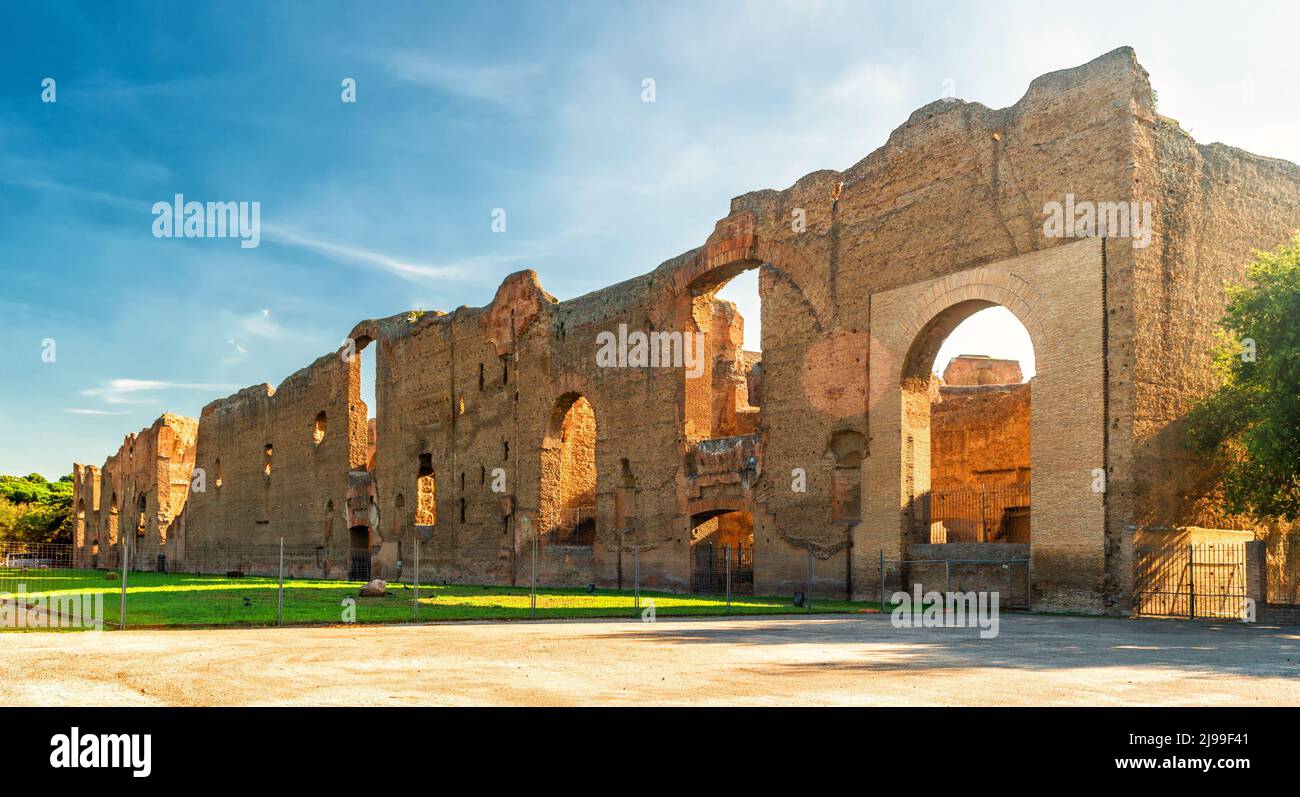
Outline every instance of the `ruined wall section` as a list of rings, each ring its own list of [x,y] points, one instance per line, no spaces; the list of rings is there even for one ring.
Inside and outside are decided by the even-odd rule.
[[[101,475],[100,468],[96,466],[73,463],[73,495],[74,531],[73,544],[76,550],[76,554],[83,563],[88,561],[87,557],[93,553],[99,542],[99,523]]]
[[[1071,242],[1043,237],[1043,206],[1071,194],[1124,200],[1130,198],[1134,108],[1148,85],[1131,49],[1122,48],[1082,66],[1037,78],[1014,106],[998,110],[955,100],[937,101],[918,110],[881,147],[844,172],[816,171],[783,191],[758,191],[734,199],[731,217],[718,227],[751,225],[752,235],[767,242],[772,270],[764,269],[764,387],[763,424],[770,432],[765,456],[770,476],[761,486],[767,502],[780,501],[780,512],[773,520],[778,536],[812,538],[829,551],[836,533],[825,522],[834,463],[826,447],[834,432],[865,433],[869,407],[878,397],[866,395],[867,368],[898,373],[907,351],[886,351],[868,365],[866,355],[871,337],[870,297],[878,292]],[[789,493],[792,467],[805,467],[811,476],[807,494]],[[1131,289],[1111,290],[1113,302],[1124,302]],[[1080,478],[1102,463],[1078,463]],[[762,582],[763,562],[756,558],[756,580]],[[845,567],[827,566],[829,580]],[[807,223],[802,231],[792,222],[798,217]],[[775,536],[760,528],[759,538]]]
[[[102,467],[74,465],[74,512],[84,511],[75,543],[84,557],[90,555],[96,543],[101,554],[122,542],[124,535],[128,535],[132,545],[142,550],[153,550],[172,541],[173,524],[185,505],[188,493],[190,473],[194,463],[197,421],[180,416],[165,413],[149,427],[126,436],[118,451],[106,459]]]
[[[187,555],[212,546],[277,545],[283,537],[286,546],[322,547],[326,573],[346,567],[347,536],[346,499],[348,492],[347,465],[359,456],[364,461],[366,442],[364,411],[358,423],[348,412],[360,396],[349,387],[357,382],[359,360],[342,352],[327,354],[284,380],[277,389],[266,384],[250,387],[205,406],[200,417],[195,463],[205,473],[205,490],[191,493],[185,519]],[[318,417],[324,412],[325,431],[317,442]]]
[[[1217,386],[1210,365],[1216,330],[1226,305],[1225,284],[1241,284],[1253,249],[1273,249],[1290,241],[1300,228],[1300,167],[1285,161],[1259,156],[1220,144],[1200,145],[1175,122],[1148,109],[1139,117],[1138,140],[1140,154],[1134,176],[1139,200],[1152,202],[1156,226],[1151,247],[1120,252],[1132,262],[1138,288],[1135,335],[1142,344],[1134,353],[1134,407],[1132,427],[1132,500],[1124,521],[1137,525],[1264,529],[1242,517],[1227,516],[1218,506],[1215,473],[1182,444],[1184,417],[1197,399]]]
[[[939,492],[967,488],[1031,482],[1031,383],[954,386],[943,386],[938,389],[939,400],[931,406],[931,492]]]
[[[760,417],[759,407],[750,405],[748,380],[753,367],[759,360],[759,355],[743,350],[744,334],[744,320],[734,303],[714,298],[712,302],[710,326],[711,334],[709,360],[711,375],[709,383],[712,394],[712,437],[719,437],[750,434],[757,431]]]
[[[682,478],[686,445],[684,430],[686,381],[682,367],[601,367],[596,358],[603,332],[617,337],[621,323],[631,332],[687,331],[691,297],[676,294],[662,269],[572,300],[542,306],[540,316],[520,340],[519,361],[522,388],[518,432],[528,452],[520,463],[519,507],[535,520],[540,501],[541,460],[535,443],[552,434],[557,409],[566,396],[580,394],[589,401],[595,417],[597,537],[591,552],[590,571],[595,582],[614,585],[631,577],[631,545],[640,544],[642,571],[647,584],[679,588],[687,585],[688,531],[683,517],[686,500]],[[578,574],[587,566],[580,551],[560,551],[544,565],[547,572]]]
[[[1106,376],[1083,401],[1109,434],[1102,444],[1050,456],[1053,511],[1073,501],[1107,526],[1103,553],[1098,528],[1074,538],[1063,524],[1035,555],[1035,576],[1052,583],[1063,604],[1092,606],[1094,597],[1122,595],[1125,562],[1114,554],[1116,530],[1140,517],[1165,513],[1160,487],[1142,479],[1174,452],[1169,426],[1203,382],[1203,344],[1213,319],[1203,296],[1221,296],[1218,280],[1240,272],[1247,248],[1282,242],[1300,221],[1295,166],[1187,141],[1155,116],[1147,76],[1126,47],[1079,67],[1043,76],[1009,109],[945,100],[920,108],[877,150],[845,171],[815,171],[784,191],[764,190],[738,197],[702,247],[667,261],[650,273],[561,304],[545,293],[532,271],[509,276],[489,306],[363,322],[352,335],[378,360],[375,468],[366,475],[381,562],[409,561],[406,540],[422,539],[422,564],[459,580],[518,581],[525,526],[536,528],[541,476],[540,450],[558,407],[582,394],[595,411],[598,539],[589,552],[559,551],[550,574],[616,583],[628,554],[619,538],[628,531],[641,546],[645,585],[684,588],[689,580],[689,516],[707,511],[742,508],[755,514],[755,590],[780,593],[802,583],[808,547],[815,549],[817,592],[875,594],[868,565],[878,549],[904,545],[901,506],[898,528],[856,529],[851,496],[872,497],[867,464],[895,439],[868,439],[883,390],[903,421],[896,390],[914,337],[873,327],[873,298],[893,290],[933,317],[948,311],[932,304],[958,294],[1027,308],[1058,307],[1068,293],[1086,298],[1090,327],[1065,317],[1075,343],[1051,342],[1038,366],[1043,395],[1078,382],[1066,355],[1076,349],[1105,358]],[[190,497],[187,535],[213,543],[315,543],[346,550],[348,469],[366,468],[368,444],[356,362],[327,355],[274,390],[259,385],[207,406],[200,421],[197,462],[208,474],[208,490]],[[692,480],[684,464],[714,428],[713,378],[694,386],[680,368],[600,368],[594,360],[601,332],[699,330],[704,297],[740,271],[758,268],[763,317],[761,402],[756,443],[736,449],[761,455],[761,470],[748,483]],[[1115,238],[1095,247],[1043,236],[1043,206],[1070,195],[1099,202],[1150,196],[1159,208],[1154,245],[1143,251]],[[436,478],[437,524],[415,526],[416,494],[424,463]],[[125,466],[112,461],[102,475],[99,526],[105,526],[105,497]],[[1087,490],[1093,467],[1110,468],[1110,491],[1094,499]],[[1067,403],[1055,399],[1035,425],[1070,421]],[[1025,283],[981,266],[997,262],[1023,269]],[[1055,328],[1053,318],[1020,319],[1041,337]],[[509,473],[504,495],[489,490],[494,465]],[[315,418],[324,411],[329,428],[319,445],[312,440]],[[926,321],[886,303],[878,305],[926,330]],[[273,445],[272,476],[263,474],[266,444]],[[857,477],[860,491],[845,491],[844,479]],[[709,419],[691,429],[699,405]],[[802,490],[794,487],[796,469],[807,476]]]

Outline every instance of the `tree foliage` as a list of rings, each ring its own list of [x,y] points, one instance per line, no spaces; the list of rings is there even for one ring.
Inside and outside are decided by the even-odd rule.
[[[1214,363],[1223,385],[1198,403],[1189,416],[1186,440],[1194,450],[1222,464],[1222,491],[1227,510],[1263,521],[1300,519],[1300,234],[1276,252],[1257,252],[1248,269],[1248,284],[1230,287]]]
[[[45,542],[71,542],[71,509],[73,490],[72,475],[67,475],[55,482],[50,482],[38,473],[25,476],[0,475],[0,541]]]

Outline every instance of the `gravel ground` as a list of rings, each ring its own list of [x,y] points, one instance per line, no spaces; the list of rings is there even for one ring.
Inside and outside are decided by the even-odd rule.
[[[1300,705],[1300,629],[1153,620],[1003,615],[998,638],[981,641],[977,629],[895,629],[882,614],[816,618],[726,619],[662,619],[656,623],[605,620],[522,623],[454,623],[414,626],[0,634],[0,705],[612,705],[635,704],[764,705]]]

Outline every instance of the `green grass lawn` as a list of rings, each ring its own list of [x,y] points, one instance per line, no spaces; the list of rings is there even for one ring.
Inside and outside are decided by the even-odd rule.
[[[128,627],[275,625],[277,620],[278,582],[272,578],[176,574],[128,573],[126,618]],[[294,579],[284,583],[284,620],[286,624],[330,624],[344,622],[345,599],[355,598],[355,623],[411,622],[414,618],[415,590],[404,584],[389,584],[390,596],[379,598],[358,598],[359,582]],[[420,621],[530,618],[530,591],[524,587],[452,585],[419,587],[418,617]],[[33,571],[22,575],[0,569],[0,591],[13,591],[25,578],[29,596],[104,593],[105,625],[116,628],[119,622],[120,585],[100,571],[71,570]],[[537,618],[632,617],[638,615],[632,591],[538,588]],[[654,603],[656,616],[721,615],[728,613],[725,597],[641,592],[641,610]],[[729,613],[737,615],[803,614],[808,610],[793,605],[789,597],[733,596]],[[823,600],[813,600],[814,613],[847,613],[878,609],[878,603]]]

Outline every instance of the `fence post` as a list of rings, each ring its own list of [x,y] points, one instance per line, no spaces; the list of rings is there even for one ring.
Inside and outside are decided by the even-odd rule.
[[[879,578],[880,602],[881,612],[886,611],[885,600],[885,580],[884,553],[882,548],[880,551]]]
[[[279,561],[278,572],[279,580],[278,593],[277,616],[279,626],[283,626],[284,590],[284,540],[281,536],[279,550]]]
[[[979,484],[979,490],[977,498],[979,505],[979,516],[977,530],[978,535],[977,541],[983,544],[986,540],[985,521],[985,491],[983,483]]]
[[[951,559],[945,559],[945,584],[944,607],[945,625],[947,619],[948,607],[952,593],[951,576]]]
[[[731,559],[730,557],[731,549],[729,544],[724,547],[725,556],[726,558],[725,577],[726,603],[726,614],[730,615],[731,607]]]
[[[813,573],[813,546],[810,540],[807,544],[807,566],[805,595],[806,613],[812,613],[812,595]]]
[[[1026,569],[1026,596],[1027,610],[1032,612],[1032,553],[1025,561]]]
[[[1196,599],[1194,573],[1194,544],[1188,543],[1188,574],[1189,596],[1189,619],[1194,619],[1196,615],[1195,606]]]
[[[638,540],[634,547],[634,609],[639,612],[640,608],[640,548]]]
[[[531,536],[531,575],[530,598],[530,619],[536,619],[537,599],[537,575],[538,543],[537,534],[535,531]]]
[[[129,549],[127,538],[123,532],[118,532],[122,533],[121,544],[121,575],[120,579],[121,585],[119,619],[119,630],[124,630],[126,626],[127,589]]]
[[[419,592],[419,561],[420,547],[419,532],[417,531],[414,536],[414,574],[413,578],[414,586],[413,611],[413,622],[418,622]]]

